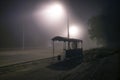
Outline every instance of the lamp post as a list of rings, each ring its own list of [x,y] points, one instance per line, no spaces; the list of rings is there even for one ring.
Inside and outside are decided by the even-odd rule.
[[[68,39],[70,38],[69,29],[69,14],[67,13],[66,12],[67,16],[67,35]],[[68,41],[68,49],[70,49],[70,42]]]
[[[52,19],[54,17],[58,18],[62,15],[63,15],[64,12],[65,12],[66,16],[66,22],[67,26],[66,24],[67,30],[67,38],[69,39],[70,38],[69,25],[69,15],[68,11],[65,11],[64,10],[62,6],[63,5],[57,4],[53,4],[55,5],[50,6],[50,10],[48,10],[48,13],[51,13],[50,16],[50,18],[52,13],[54,16],[52,16]],[[68,40],[68,49],[70,49],[70,42]]]
[[[60,16],[65,15],[66,15],[66,21],[67,33],[67,37],[69,40],[70,36],[70,34],[69,27],[70,29],[69,24],[69,14],[67,10],[65,11],[64,12],[63,6],[58,3],[59,4],[55,4],[51,6],[50,5],[50,10],[48,10],[48,13],[50,13],[50,17],[51,17],[51,14],[55,16],[52,16],[52,18],[57,19],[55,18],[59,19]],[[70,49],[70,42],[68,41],[68,49]]]
[[[50,18],[46,20],[50,20],[54,22],[55,21],[59,19],[62,19],[60,18],[64,16],[63,15],[65,16],[66,14],[66,19],[65,17],[66,23],[65,21],[66,25],[65,23],[67,30],[67,38],[69,39],[70,38],[69,25],[69,15],[68,11],[65,11],[65,10],[61,4],[59,3],[54,3],[50,5],[49,5],[46,7],[45,8],[43,11],[43,14],[45,14],[46,18]],[[70,49],[70,42],[68,42],[68,43],[67,46],[68,44],[68,49]],[[38,10],[38,12],[39,12],[39,11]]]

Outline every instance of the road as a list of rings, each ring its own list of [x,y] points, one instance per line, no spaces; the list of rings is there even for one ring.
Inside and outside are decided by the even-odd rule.
[[[52,60],[50,59],[45,59],[35,62],[27,63],[27,66],[26,63],[22,64],[21,66],[17,66],[16,70],[15,68],[9,72],[9,71],[5,73],[1,74],[0,79],[1,80],[118,80],[118,75],[119,65],[119,61],[118,63],[119,55],[117,54],[113,54],[115,55],[111,55],[103,58],[98,59],[88,62],[83,62],[83,63],[78,65],[71,69],[67,70],[59,70],[53,69],[49,67],[47,67],[53,64]]]
[[[53,50],[49,48],[47,49],[32,49],[18,50],[3,51],[0,51],[0,67],[3,66],[14,64],[23,62],[35,60],[40,59],[51,57],[53,56],[52,51]],[[57,55],[57,54],[58,53],[54,54]]]

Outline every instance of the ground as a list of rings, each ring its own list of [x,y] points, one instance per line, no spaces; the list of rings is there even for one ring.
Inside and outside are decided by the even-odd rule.
[[[26,49],[22,50],[24,49],[20,49],[8,50],[10,49],[6,50],[1,50],[0,53],[0,67],[3,66],[14,64],[19,63],[30,61],[36,60],[39,59],[47,58],[53,56],[52,51],[52,49],[47,48],[49,49],[43,49],[37,48],[39,49],[35,48],[37,49]]]
[[[53,58],[39,59],[31,61],[26,61],[28,62],[14,64],[6,66],[4,66],[0,67],[0,80],[119,80],[118,76],[119,72],[119,51],[98,49],[94,49],[92,50],[86,51],[84,55],[84,62],[77,64],[73,62],[69,64],[71,65],[65,65],[69,63],[64,64],[60,62],[52,59]],[[63,66],[65,67],[67,68],[63,68]],[[59,62],[59,66],[58,64]]]

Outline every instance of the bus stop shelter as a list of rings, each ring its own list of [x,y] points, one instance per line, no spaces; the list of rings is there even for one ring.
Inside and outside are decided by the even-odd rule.
[[[63,46],[65,50],[76,49],[78,49],[78,44],[79,42],[81,46],[80,47],[81,51],[83,47],[83,41],[79,39],[69,38],[58,36],[52,38],[53,52],[53,56],[54,58],[55,51],[55,47],[54,42],[56,41],[60,41],[64,42],[64,46]],[[66,46],[66,43],[73,43],[75,44],[71,46],[70,44],[70,47]]]

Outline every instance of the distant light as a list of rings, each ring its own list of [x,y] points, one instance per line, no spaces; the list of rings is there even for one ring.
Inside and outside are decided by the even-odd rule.
[[[83,39],[84,38],[85,30],[83,26],[81,25],[77,26],[79,25],[70,25],[69,32],[70,39],[71,38]],[[67,30],[65,29],[63,33],[60,35],[66,37],[67,36],[66,33],[67,35]]]
[[[71,26],[69,30],[70,36],[74,36],[78,34],[79,32],[78,28],[75,26]]]

